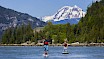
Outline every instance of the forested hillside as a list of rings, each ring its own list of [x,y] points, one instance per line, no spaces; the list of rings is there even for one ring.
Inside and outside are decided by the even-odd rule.
[[[104,5],[102,4],[104,4],[103,0],[100,2],[93,3],[91,7],[88,7],[87,13],[85,17],[81,19],[81,20],[78,25],[78,27],[80,31],[81,32],[77,35],[80,36],[78,38],[84,41],[91,42],[104,42]]]

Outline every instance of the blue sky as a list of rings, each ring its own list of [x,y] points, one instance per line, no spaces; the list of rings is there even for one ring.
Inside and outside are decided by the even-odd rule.
[[[87,10],[87,6],[92,3],[92,0],[0,0],[0,6],[1,6],[15,10],[23,13],[27,13],[35,17],[40,17],[52,15],[57,12],[57,10],[64,6],[72,6],[76,5],[83,9],[85,12]]]

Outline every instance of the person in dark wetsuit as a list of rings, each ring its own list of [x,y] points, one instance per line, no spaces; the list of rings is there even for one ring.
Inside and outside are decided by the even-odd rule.
[[[47,55],[48,53],[48,40],[46,38],[44,41],[44,54]]]

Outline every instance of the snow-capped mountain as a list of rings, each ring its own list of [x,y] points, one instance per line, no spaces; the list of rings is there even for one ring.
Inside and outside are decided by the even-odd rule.
[[[70,7],[72,6],[65,6],[58,10],[54,15],[50,16],[46,16],[42,18],[42,21],[46,22],[50,21],[54,22],[58,22],[64,20],[68,19],[67,20],[69,19],[71,22],[71,18],[72,20],[75,19],[76,19],[77,23],[79,20],[79,18],[84,17],[86,13],[85,12],[84,13],[82,9],[75,5],[76,6]]]

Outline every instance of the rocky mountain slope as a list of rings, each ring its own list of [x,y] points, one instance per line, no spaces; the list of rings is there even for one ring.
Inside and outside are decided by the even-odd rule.
[[[32,27],[33,28],[37,27],[41,27],[45,25],[46,25],[46,23],[42,21],[41,22],[38,18],[30,16],[29,14],[18,12],[11,9],[5,8],[1,6],[0,7],[0,38],[2,36],[3,30],[4,32],[7,28],[12,27],[21,26],[22,24],[26,25],[30,23]]]

